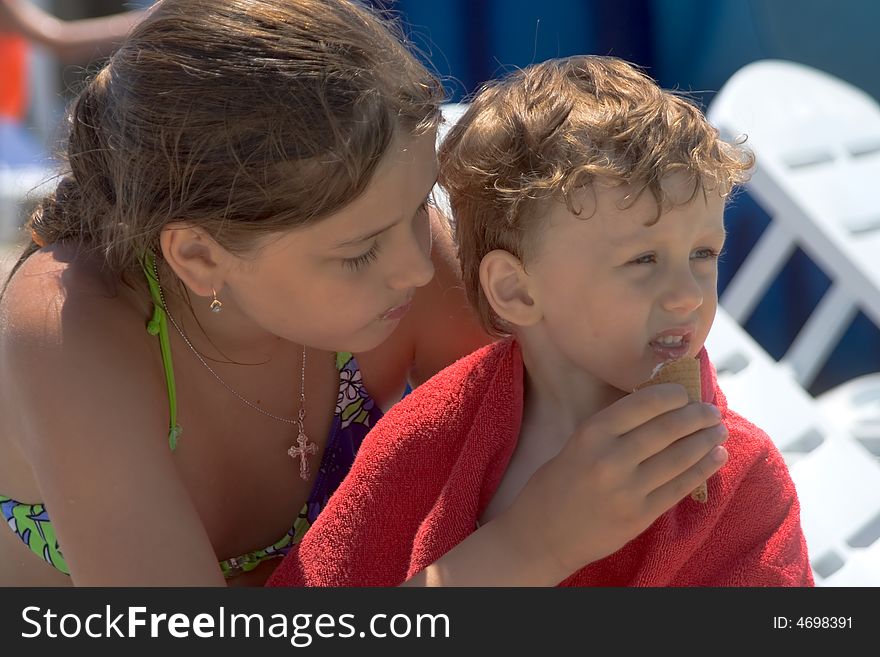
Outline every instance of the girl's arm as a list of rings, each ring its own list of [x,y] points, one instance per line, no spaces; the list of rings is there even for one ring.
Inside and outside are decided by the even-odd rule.
[[[15,386],[3,386],[8,406],[17,409],[13,437],[29,462],[41,499],[21,499],[27,503],[44,503],[75,586],[152,586],[225,585],[211,542],[176,467],[168,443],[168,408],[163,379],[147,340],[140,342],[130,339],[138,325],[136,313],[121,313],[119,300],[94,291],[77,291],[74,284],[61,289],[54,274],[20,271],[2,300],[5,307],[4,330],[0,339],[0,363],[5,381],[15,381]]]

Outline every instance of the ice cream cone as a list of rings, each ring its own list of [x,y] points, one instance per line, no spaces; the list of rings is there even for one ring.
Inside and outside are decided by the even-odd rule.
[[[693,358],[684,358],[663,363],[656,368],[650,379],[639,385],[636,389],[639,390],[649,386],[664,383],[678,383],[686,389],[690,402],[701,401],[701,387],[700,364],[698,360]],[[707,484],[704,482],[691,492],[690,497],[699,503],[705,503],[708,499]]]

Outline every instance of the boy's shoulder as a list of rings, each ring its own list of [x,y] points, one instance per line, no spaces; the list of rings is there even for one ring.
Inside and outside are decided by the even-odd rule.
[[[371,434],[383,435],[401,445],[413,440],[444,438],[450,440],[462,435],[486,405],[493,403],[493,398],[502,394],[509,395],[521,379],[521,359],[516,345],[510,340],[499,340],[477,350],[451,364],[414,389],[386,413]]]
[[[437,415],[449,415],[449,406],[454,405],[456,415],[469,408],[478,407],[483,394],[493,388],[512,384],[512,362],[519,354],[511,340],[500,340],[489,344],[461,358],[437,373],[416,388],[389,410],[385,417],[392,419],[398,415],[423,415],[427,420]]]

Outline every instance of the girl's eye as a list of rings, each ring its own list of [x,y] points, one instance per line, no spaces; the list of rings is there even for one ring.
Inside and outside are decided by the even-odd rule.
[[[719,258],[719,253],[713,249],[709,248],[702,248],[695,250],[692,256],[693,259],[702,260],[713,260]]]
[[[365,253],[359,256],[352,258],[346,258],[342,260],[344,266],[352,271],[358,271],[363,268],[376,261],[379,250],[379,243],[375,242],[371,248]]]
[[[367,252],[359,256],[352,258],[346,258],[342,259],[343,265],[351,271],[358,271],[366,267],[376,261],[380,250],[380,245],[377,240]],[[429,207],[433,206],[433,196],[429,195],[416,211],[416,216],[427,215]]]
[[[629,263],[638,265],[643,264],[653,264],[657,262],[655,254],[651,253],[637,257]]]

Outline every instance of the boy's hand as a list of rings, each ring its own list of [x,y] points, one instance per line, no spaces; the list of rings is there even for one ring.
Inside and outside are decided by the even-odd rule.
[[[536,471],[509,509],[498,519],[508,524],[507,531],[526,559],[537,559],[558,570],[560,581],[590,563],[615,552],[650,526],[656,518],[676,504],[721,467],[727,461],[727,452],[721,445],[728,436],[716,407],[702,403],[688,403],[687,393],[680,384],[657,385],[632,393],[595,415],[579,427],[559,454]]]

